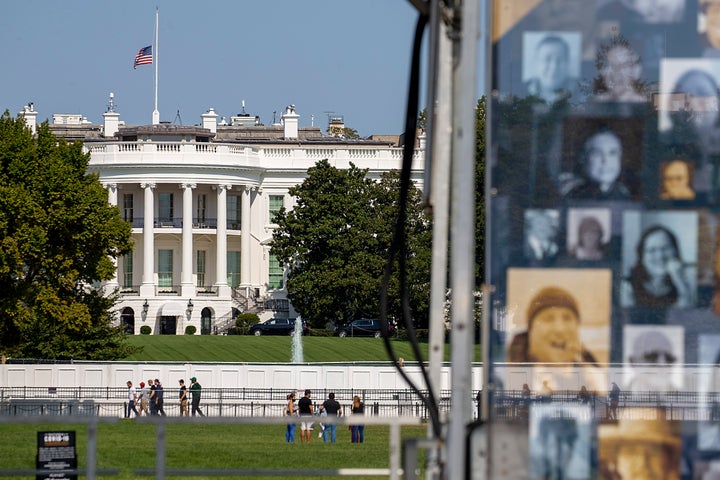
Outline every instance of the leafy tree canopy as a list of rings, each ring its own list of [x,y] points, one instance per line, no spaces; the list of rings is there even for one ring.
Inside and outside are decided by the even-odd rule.
[[[328,127],[327,132],[329,134],[336,137],[342,137],[348,139],[360,139],[361,137],[356,129],[351,128],[347,127],[341,127],[332,125]]]
[[[397,172],[386,173],[378,183],[366,178],[367,171],[352,165],[348,170],[339,170],[324,159],[308,170],[308,175],[303,183],[291,188],[288,192],[296,198],[296,204],[292,211],[281,210],[276,220],[278,226],[273,235],[272,251],[287,268],[287,283],[288,295],[294,306],[313,327],[322,327],[329,321],[344,323],[357,318],[378,316],[380,285],[396,219],[399,176]],[[426,325],[429,293],[431,227],[420,206],[420,192],[412,186],[407,227],[409,236],[407,260],[410,267],[409,293],[416,321],[419,325]],[[399,319],[401,313],[397,278],[393,278],[391,297],[395,300],[389,311]]]
[[[41,125],[36,136],[27,128],[23,119],[13,119],[6,110],[0,118],[0,292],[0,351],[9,356],[32,358],[75,359],[92,359],[99,360],[121,358],[130,353],[130,347],[126,345],[119,327],[112,327],[112,308],[116,299],[91,286],[113,277],[115,270],[113,259],[131,251],[130,225],[122,220],[118,208],[108,205],[106,192],[95,176],[86,174],[90,154],[84,154],[80,143],[69,143],[54,136],[46,124]]]

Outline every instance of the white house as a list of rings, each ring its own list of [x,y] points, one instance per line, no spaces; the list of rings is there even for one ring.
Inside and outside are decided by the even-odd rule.
[[[125,126],[112,106],[112,99],[102,125],[92,124],[79,115],[54,115],[63,122],[52,123],[51,128],[57,136],[84,141],[85,148],[91,155],[89,167],[107,188],[109,203],[119,206],[122,217],[132,224],[133,252],[118,260],[116,277],[106,285],[120,292],[120,320],[130,332],[139,333],[141,326],[148,325],[156,334],[183,334],[187,325],[194,325],[201,334],[223,333],[233,323],[236,314],[247,311],[256,312],[263,318],[296,316],[287,299],[283,270],[270,251],[275,214],[281,207],[292,208],[294,200],[288,194],[289,187],[303,182],[308,168],[325,158],[337,168],[348,168],[350,164],[369,169],[370,178],[379,178],[383,172],[400,168],[402,152],[399,136],[365,140],[353,140],[323,134],[319,127],[301,127],[294,104],[287,107],[279,124],[266,126],[244,112],[218,124],[218,116],[212,108],[201,116],[201,126],[186,126],[167,123],[139,126]],[[413,178],[421,188],[423,180],[424,151],[416,149],[413,163]],[[31,104],[19,113],[35,129],[37,113]]]

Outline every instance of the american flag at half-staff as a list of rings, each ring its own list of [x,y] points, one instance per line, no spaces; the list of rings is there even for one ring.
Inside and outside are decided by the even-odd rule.
[[[152,64],[153,62],[152,50],[152,46],[148,46],[139,50],[138,54],[135,57],[134,64],[134,68],[137,68],[138,65],[143,65]]]

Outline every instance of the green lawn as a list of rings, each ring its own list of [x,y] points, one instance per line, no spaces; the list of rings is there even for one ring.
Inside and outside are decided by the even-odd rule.
[[[167,451],[166,468],[251,469],[290,469],[389,468],[389,426],[366,426],[365,443],[352,445],[347,427],[338,426],[338,440],[336,444],[323,444],[315,432],[309,445],[299,443],[299,424],[297,428],[295,445],[285,443],[285,425],[233,425],[169,424],[166,431]],[[155,469],[155,425],[137,423],[132,420],[124,420],[119,423],[98,425],[97,467],[106,469],[117,468],[121,473],[116,476],[101,476],[100,478],[117,479],[152,478],[135,475],[134,469]],[[36,432],[75,430],[79,468],[86,467],[86,425],[7,425],[0,425],[0,471],[35,468]],[[426,426],[406,426],[401,429],[402,438],[420,438],[426,435]],[[283,478],[276,476],[256,476],[248,478]],[[303,480],[321,478],[303,475]],[[176,478],[209,478],[205,477],[171,477]],[[2,478],[28,478],[3,476]]]
[[[288,362],[291,358],[291,338],[284,336],[240,336],[136,335],[127,337],[130,344],[144,347],[142,352],[128,357],[124,360],[133,361],[198,362]],[[382,340],[373,338],[347,338],[306,336],[302,338],[305,362],[345,362],[388,361],[388,357]],[[390,341],[397,356],[409,361],[415,361],[409,342],[400,340]],[[421,351],[427,361],[427,343],[421,343]],[[480,347],[476,346],[475,361],[481,361]],[[449,359],[449,345],[445,344],[445,360]]]

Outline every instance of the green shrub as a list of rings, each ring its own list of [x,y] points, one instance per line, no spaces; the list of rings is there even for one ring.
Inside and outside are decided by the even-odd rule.
[[[416,338],[419,340],[428,340],[429,336],[429,329],[415,329]],[[402,340],[408,340],[408,333],[405,328],[396,329],[395,335],[397,339]]]
[[[334,335],[334,330],[331,330],[319,328],[314,329],[312,328],[305,334],[308,335],[320,337],[333,337]]]
[[[235,322],[236,320],[236,327],[244,328],[248,328],[250,325],[260,323],[260,319],[258,315],[254,313],[242,313],[237,316]]]
[[[150,326],[146,325],[143,325],[140,329],[140,333],[143,335],[147,335],[151,334],[152,331]]]
[[[196,333],[197,329],[194,325],[187,325],[185,329],[185,334],[188,335],[193,335]]]
[[[246,335],[248,332],[248,327],[241,327],[235,326],[237,327],[232,327],[228,329],[227,334],[228,335]]]

